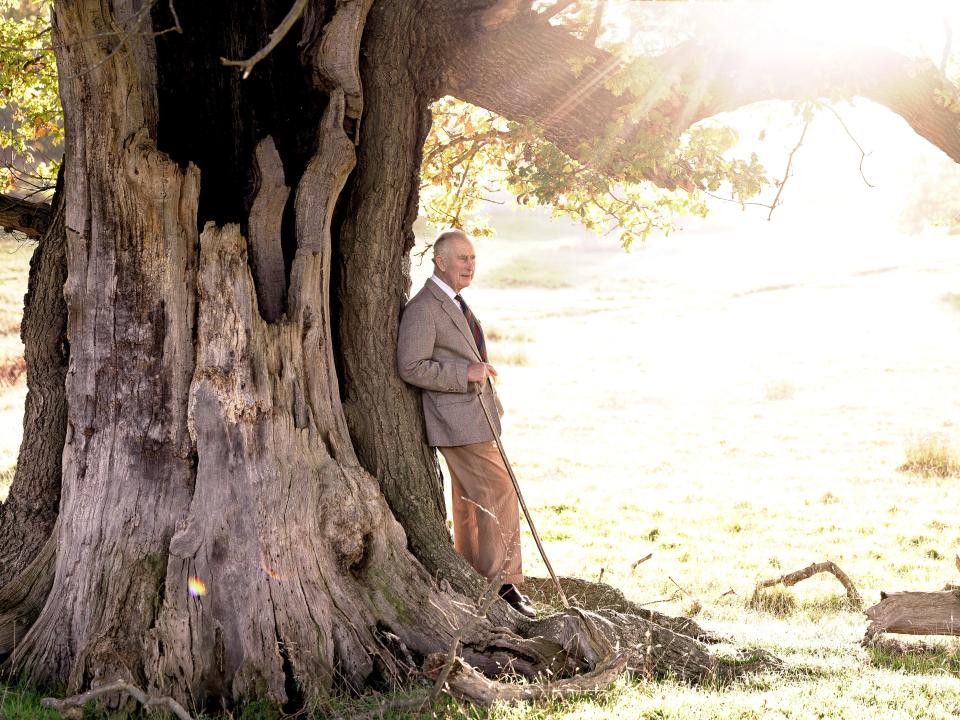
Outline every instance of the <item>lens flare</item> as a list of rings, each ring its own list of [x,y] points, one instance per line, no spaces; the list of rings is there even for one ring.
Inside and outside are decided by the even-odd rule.
[[[193,597],[200,597],[206,595],[206,586],[198,577],[193,576],[188,579],[188,592]]]

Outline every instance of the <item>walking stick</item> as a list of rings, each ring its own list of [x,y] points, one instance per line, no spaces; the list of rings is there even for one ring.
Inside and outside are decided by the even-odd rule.
[[[483,385],[478,383],[478,392],[477,396],[494,438],[499,451],[514,487],[521,507],[538,549],[548,571],[554,583],[560,598],[565,608],[569,609],[570,605],[548,558],[530,513],[523,498],[518,481],[504,450],[500,436],[495,427],[490,413],[482,399]],[[488,376],[487,380],[490,384],[492,392],[496,397],[496,392],[492,382]]]

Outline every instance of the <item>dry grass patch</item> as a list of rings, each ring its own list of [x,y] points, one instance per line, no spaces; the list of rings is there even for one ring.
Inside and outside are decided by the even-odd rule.
[[[797,608],[797,601],[793,594],[780,586],[767,589],[755,589],[748,602],[748,608],[767,613],[782,618],[793,614]]]
[[[940,433],[931,433],[913,438],[908,441],[905,449],[906,461],[898,467],[898,471],[911,473],[926,477],[944,477],[960,476],[960,455],[947,437]]]

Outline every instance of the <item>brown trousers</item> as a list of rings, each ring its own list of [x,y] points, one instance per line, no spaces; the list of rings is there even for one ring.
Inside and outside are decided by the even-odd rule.
[[[520,584],[523,580],[519,536],[519,515],[517,495],[495,442],[490,441],[460,446],[438,448],[445,458],[451,476],[454,535],[455,548],[477,572],[492,580],[503,569],[502,583]]]

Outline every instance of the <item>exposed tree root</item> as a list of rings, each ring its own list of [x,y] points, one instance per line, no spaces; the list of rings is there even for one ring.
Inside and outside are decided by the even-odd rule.
[[[781,576],[777,578],[765,580],[758,583],[755,588],[755,593],[781,583],[785,586],[789,587],[816,574],[827,572],[835,576],[845,589],[852,609],[862,609],[863,601],[855,586],[846,573],[830,560],[825,562],[814,563],[802,569]]]
[[[459,699],[486,706],[498,701],[509,702],[562,698],[598,691],[607,688],[628,666],[632,652],[624,651],[605,659],[591,672],[571,678],[550,682],[523,684],[501,682],[487,678],[469,665],[459,659],[454,662],[446,681],[446,691]],[[427,676],[436,677],[446,666],[446,657],[442,654],[435,654],[427,658],[424,669]]]
[[[40,703],[57,711],[67,718],[81,720],[84,716],[83,707],[90,701],[105,695],[122,693],[128,695],[145,708],[150,709],[165,709],[181,720],[193,720],[192,716],[175,700],[167,696],[150,696],[137,687],[122,681],[118,681],[97,687],[81,694],[61,699],[45,698]]]
[[[559,581],[572,605],[592,611],[612,610],[622,614],[636,616],[665,628],[703,643],[711,644],[723,642],[723,638],[703,628],[692,619],[667,615],[641,606],[627,599],[619,589],[606,584],[573,578],[561,577]],[[535,602],[553,607],[560,608],[559,599],[549,579],[527,577],[523,588]]]
[[[602,650],[609,648],[634,650],[628,665],[631,671],[649,678],[672,678],[691,683],[726,683],[745,675],[780,668],[781,664],[778,659],[763,651],[756,651],[730,658],[714,654],[700,641],[688,635],[678,633],[655,622],[635,615],[607,609],[595,612],[575,610],[551,616],[535,624],[533,633],[548,637],[561,644],[568,654],[581,658],[590,670],[600,666],[606,656]],[[586,628],[584,618],[602,634],[605,642],[596,642]]]
[[[455,696],[482,703],[487,696],[508,700],[532,699],[551,696],[560,687],[553,682],[537,690],[528,685],[507,690],[486,680],[482,683],[474,676],[478,671],[489,677],[507,673],[542,682],[543,676],[574,681],[566,692],[582,692],[587,688],[583,684],[604,676],[614,658],[632,672],[648,678],[673,678],[692,683],[727,683],[743,675],[781,668],[781,662],[770,654],[758,651],[733,657],[722,657],[711,652],[704,642],[721,642],[719,638],[688,619],[672,617],[643,608],[626,599],[620,591],[610,586],[563,577],[560,584],[575,607],[520,626],[524,639],[512,634],[480,629],[465,639],[461,670],[451,669],[451,675],[460,679],[449,682]],[[550,579],[528,578],[524,587],[534,601],[543,604],[560,601]],[[438,677],[437,656],[429,656],[424,669],[429,676]],[[490,673],[490,658],[495,658],[499,672]]]

